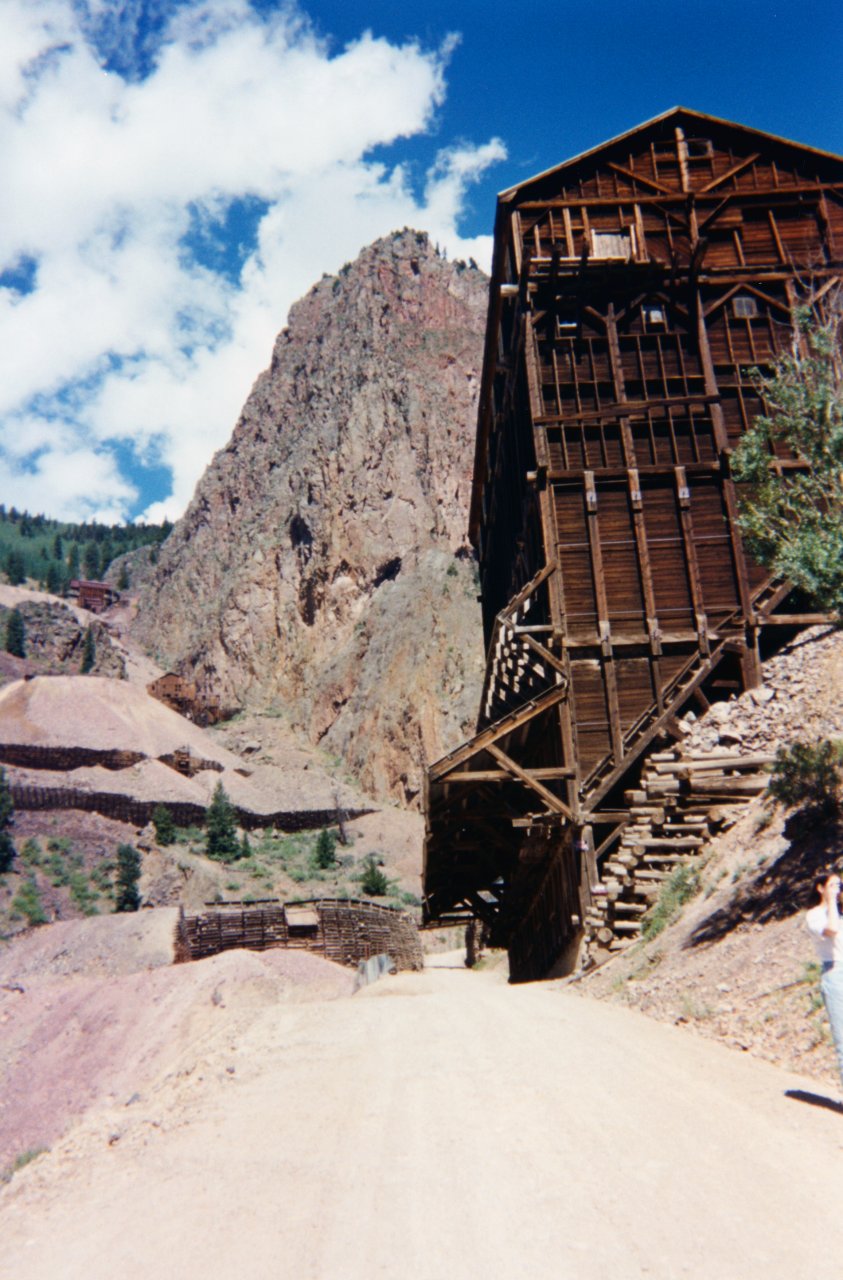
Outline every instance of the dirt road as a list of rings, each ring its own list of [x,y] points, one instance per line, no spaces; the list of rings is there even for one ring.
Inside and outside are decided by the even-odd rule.
[[[784,1280],[838,1278],[843,1174],[843,1114],[785,1096],[788,1089],[813,1089],[807,1081],[625,1010],[576,998],[553,986],[509,987],[500,974],[441,968],[385,980],[347,1000],[276,1007],[232,1044],[217,1045],[188,1071],[132,1105],[101,1112],[16,1177],[0,1198],[1,1273],[17,1280],[279,1280],[441,1280],[445,1277],[493,1280],[624,1280],[628,1277]]]

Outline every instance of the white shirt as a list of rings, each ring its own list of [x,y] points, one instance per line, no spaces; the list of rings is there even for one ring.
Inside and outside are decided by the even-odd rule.
[[[808,930],[812,936],[818,957],[822,963],[832,962],[843,967],[843,917],[835,937],[823,936],[823,932],[828,923],[828,910],[824,904],[819,904],[807,912],[805,923]]]

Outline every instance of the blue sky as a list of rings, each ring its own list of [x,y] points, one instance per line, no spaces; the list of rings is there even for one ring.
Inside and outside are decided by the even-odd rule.
[[[406,224],[426,230],[452,254],[487,263],[496,192],[679,104],[843,154],[843,5],[827,2],[604,0],[603,4],[431,1],[413,8],[372,0],[356,4],[225,0],[5,0],[0,15],[0,153],[6,195],[0,217],[0,501],[69,518],[157,518],[180,515],[212,453],[224,444],[293,300],[379,235]]]

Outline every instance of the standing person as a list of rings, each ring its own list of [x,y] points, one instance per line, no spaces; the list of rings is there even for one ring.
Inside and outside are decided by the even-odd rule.
[[[807,912],[806,925],[813,938],[819,959],[822,965],[821,990],[831,1027],[832,1035],[837,1054],[840,1075],[843,1082],[843,922],[840,917],[839,904],[841,881],[838,874],[826,872],[815,880],[814,889],[820,900]]]

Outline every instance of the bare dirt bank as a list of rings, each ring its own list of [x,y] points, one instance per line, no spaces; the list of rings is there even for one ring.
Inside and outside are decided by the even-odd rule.
[[[788,1089],[811,1091],[810,1081],[619,1008],[577,998],[554,985],[510,988],[500,972],[469,972],[455,966],[387,979],[347,1000],[273,1007],[222,1043],[200,1048],[194,1063],[132,1108],[97,1110],[50,1153],[19,1173],[0,1198],[5,1269],[19,1280],[124,1280],[293,1276],[316,1280],[459,1276],[538,1280],[570,1276],[617,1280],[632,1276],[791,1279],[809,1270],[819,1280],[839,1274],[835,1253],[810,1242],[836,1239],[843,1177],[843,1113],[785,1096]]]

